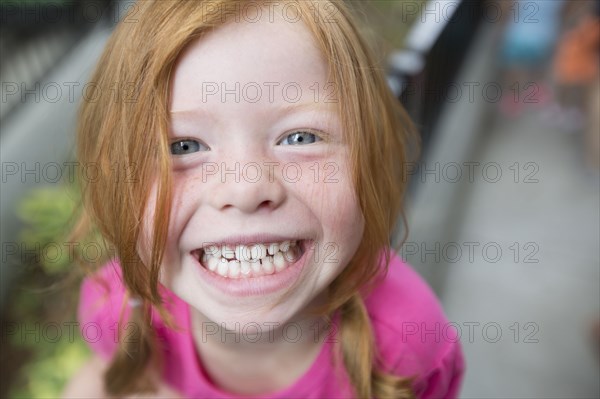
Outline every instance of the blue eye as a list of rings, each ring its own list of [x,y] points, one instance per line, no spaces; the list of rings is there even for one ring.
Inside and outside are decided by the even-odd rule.
[[[296,145],[311,144],[321,140],[322,139],[315,134],[310,132],[304,131],[298,131],[288,135],[279,142],[282,145]]]
[[[174,155],[184,155],[194,153],[200,151],[202,147],[209,149],[205,145],[195,140],[187,139],[183,139],[185,140],[181,140],[171,143],[171,153]]]

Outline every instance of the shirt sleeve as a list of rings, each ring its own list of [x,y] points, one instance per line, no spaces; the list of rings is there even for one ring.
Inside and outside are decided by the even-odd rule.
[[[413,390],[417,399],[452,399],[458,397],[465,368],[465,364],[461,347],[460,336],[448,320],[439,301],[429,286],[418,273],[394,255],[391,260],[387,275],[365,301],[373,326],[378,347],[384,367],[394,374],[413,379]]]
[[[436,367],[421,380],[415,388],[417,397],[421,399],[454,399],[458,397],[464,375],[465,367],[465,363],[460,344],[456,343],[449,346],[449,350],[443,358],[442,357]]]
[[[113,262],[104,266],[96,273],[84,279],[81,286],[78,310],[78,319],[82,336],[92,350],[105,360],[111,359],[118,347],[119,333],[126,334],[127,325],[125,321],[128,315],[124,310],[124,302],[125,290],[121,278],[120,268],[118,264]]]

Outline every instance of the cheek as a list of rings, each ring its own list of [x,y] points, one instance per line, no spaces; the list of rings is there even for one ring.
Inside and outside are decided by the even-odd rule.
[[[209,196],[207,184],[203,183],[200,178],[174,173],[173,175],[172,198],[167,243],[170,251],[176,251],[179,246],[186,248],[195,243],[195,238],[190,233],[190,226],[201,226],[199,210],[202,204],[202,199]]]
[[[359,247],[364,231],[365,221],[354,190],[351,177],[340,171],[336,176],[336,181],[314,183],[313,188],[312,208],[318,219],[322,232],[315,254],[315,271],[319,271],[314,276],[317,289],[322,289],[333,281],[348,265]]]
[[[340,165],[339,175],[340,177],[336,183],[329,183],[330,187],[328,189],[331,191],[332,205],[330,220],[333,236],[332,238],[334,247],[338,250],[339,256],[340,266],[344,267],[350,260],[356,251],[359,245],[363,235],[365,222],[354,187],[349,165],[347,161]]]
[[[326,243],[330,248],[334,248],[339,255],[338,259],[344,264],[348,262],[358,247],[363,235],[365,221],[357,201],[353,190],[339,190],[340,194],[344,193],[347,195],[338,197],[334,207],[330,209],[330,214],[327,220],[329,236]]]
[[[322,228],[324,241],[321,245],[336,249],[338,253],[353,254],[358,246],[364,230],[364,220],[354,188],[350,170],[345,162],[340,161],[335,163],[330,161],[321,169],[322,173],[319,180],[314,179],[314,173],[310,175],[312,181],[304,189],[304,193],[311,208],[319,220]]]
[[[180,236],[183,223],[185,210],[190,208],[186,207],[185,194],[177,187],[183,187],[183,182],[175,180],[173,187],[173,198],[170,211],[169,224],[166,238],[164,256],[164,263],[173,261],[176,254],[176,238]],[[149,262],[152,250],[152,243],[154,234],[155,222],[161,227],[161,219],[156,217],[156,208],[158,201],[158,190],[157,183],[153,183],[145,209],[142,220],[142,226],[138,243],[138,251],[145,264]]]
[[[185,207],[185,194],[181,188],[185,186],[184,182],[174,176],[174,182],[172,190],[173,197],[171,205],[168,230],[167,230],[160,275],[160,281],[168,287],[172,286],[173,279],[178,271],[181,260],[178,249],[178,237],[180,237],[184,219],[185,209],[190,209]],[[139,256],[146,265],[150,264],[155,223],[159,224],[160,228],[165,228],[161,219],[156,217],[156,208],[158,201],[158,187],[156,182],[152,186],[142,220],[142,227],[137,245]]]

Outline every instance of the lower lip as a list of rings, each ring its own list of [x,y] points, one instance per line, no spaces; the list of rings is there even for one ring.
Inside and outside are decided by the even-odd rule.
[[[192,253],[190,255],[196,264],[199,271],[200,278],[206,282],[209,287],[214,287],[218,290],[229,296],[236,297],[262,296],[272,294],[286,289],[292,286],[294,282],[298,279],[303,269],[308,257],[308,253],[311,246],[309,242],[303,242],[303,254],[296,262],[288,266],[285,270],[269,275],[247,278],[227,278],[206,269]]]

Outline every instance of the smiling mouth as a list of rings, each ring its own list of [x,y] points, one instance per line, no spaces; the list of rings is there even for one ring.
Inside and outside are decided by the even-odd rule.
[[[243,279],[276,274],[285,270],[299,260],[305,252],[305,240],[288,240],[287,241],[268,243],[261,243],[249,245],[209,245],[194,251],[194,255],[201,265],[206,269],[223,277],[234,279]]]

